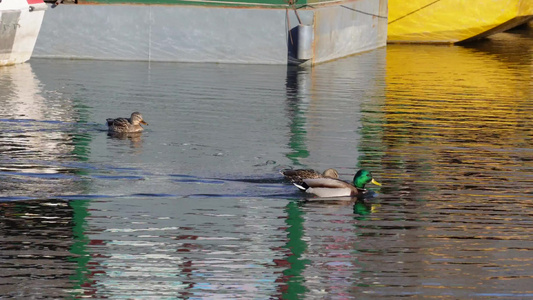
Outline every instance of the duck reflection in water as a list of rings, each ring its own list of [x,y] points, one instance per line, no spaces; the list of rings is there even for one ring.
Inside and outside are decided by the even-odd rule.
[[[142,145],[142,132],[130,132],[132,133],[124,132],[108,132],[108,137],[119,140],[128,140],[132,143],[130,144],[132,148],[140,148]]]
[[[363,198],[358,198],[356,202],[354,203],[353,210],[354,214],[361,215],[361,216],[368,215],[374,212],[375,212],[377,206],[380,206],[377,204],[372,204],[368,202]]]

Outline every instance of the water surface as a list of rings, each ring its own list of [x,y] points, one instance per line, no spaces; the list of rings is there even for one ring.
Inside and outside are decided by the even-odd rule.
[[[1,298],[81,298],[242,299],[491,298],[532,298],[533,192],[532,72],[533,58],[531,32],[512,32],[467,46],[395,45],[306,69],[280,66],[41,60],[0,70],[0,284]],[[367,167],[384,186],[368,186],[377,196],[362,202],[314,202],[282,179],[277,170],[284,168],[337,168],[343,180],[350,180],[357,169]],[[141,135],[119,138],[106,135],[105,118],[125,116],[139,110],[150,124]]]

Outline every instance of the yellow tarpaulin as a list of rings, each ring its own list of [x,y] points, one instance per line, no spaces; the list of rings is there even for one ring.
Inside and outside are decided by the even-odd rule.
[[[389,0],[388,42],[393,43],[453,43],[486,36],[506,30],[524,23],[533,18],[533,1],[529,0],[414,0],[410,1],[398,0]]]

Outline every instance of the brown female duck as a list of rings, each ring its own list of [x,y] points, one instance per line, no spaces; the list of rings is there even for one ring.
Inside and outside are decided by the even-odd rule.
[[[114,119],[109,117],[107,120],[108,131],[112,133],[127,133],[140,132],[144,130],[140,124],[147,125],[149,124],[144,121],[142,115],[138,112],[133,112],[130,118],[118,118]]]

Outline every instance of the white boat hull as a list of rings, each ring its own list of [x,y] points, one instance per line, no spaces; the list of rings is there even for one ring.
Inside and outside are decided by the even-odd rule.
[[[47,6],[42,0],[38,1],[30,0],[12,0],[10,1],[4,1],[0,2],[0,66],[10,65],[14,64],[23,63],[30,59],[36,42]]]

